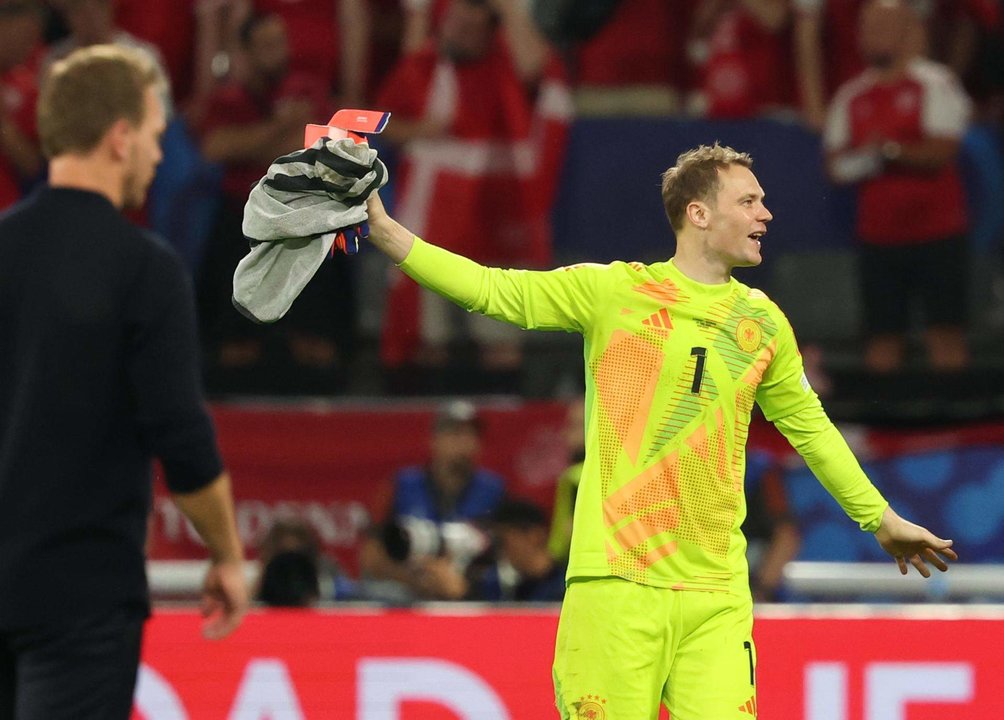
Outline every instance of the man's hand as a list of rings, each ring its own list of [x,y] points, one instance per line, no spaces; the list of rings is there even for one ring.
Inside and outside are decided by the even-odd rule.
[[[249,604],[249,593],[243,570],[243,563],[239,561],[213,563],[208,571],[204,582],[201,609],[204,620],[202,633],[207,639],[216,640],[224,638],[237,628],[247,611]]]
[[[901,574],[905,575],[909,572],[907,562],[913,565],[924,578],[931,577],[931,572],[927,565],[927,561],[943,572],[948,571],[947,561],[958,561],[958,556],[951,548],[953,541],[940,539],[924,528],[901,518],[889,506],[884,512],[880,526],[874,536],[884,550],[896,559]]]

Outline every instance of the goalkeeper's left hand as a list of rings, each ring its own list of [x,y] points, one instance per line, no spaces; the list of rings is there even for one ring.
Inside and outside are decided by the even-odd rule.
[[[928,578],[932,575],[927,562],[943,572],[948,570],[947,561],[958,561],[958,556],[952,548],[953,541],[938,538],[925,528],[901,518],[891,507],[887,507],[875,536],[882,548],[896,560],[901,573],[905,576],[908,572],[908,562],[913,565],[922,576]]]

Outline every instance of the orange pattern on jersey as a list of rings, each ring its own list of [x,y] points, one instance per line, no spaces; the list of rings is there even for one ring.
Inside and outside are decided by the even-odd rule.
[[[659,563],[676,554],[682,564],[700,563],[704,572],[690,575],[681,588],[726,591],[734,571],[727,563],[735,534],[733,527],[742,507],[747,425],[759,384],[777,349],[777,323],[761,307],[754,307],[746,298],[733,294],[711,305],[696,324],[698,335],[690,342],[711,348],[727,374],[705,373],[700,393],[694,394],[691,384],[697,370],[697,357],[691,357],[683,368],[666,368],[666,352],[679,320],[673,313],[673,305],[691,300],[679,286],[670,280],[646,282],[631,289],[660,304],[640,303],[633,329],[614,329],[605,350],[590,363],[598,406],[599,464],[608,567],[611,573],[644,584]],[[752,338],[742,347],[737,332],[743,322],[758,339],[755,349]],[[664,384],[671,369],[676,377],[668,387]],[[621,315],[634,314],[623,307]]]
[[[706,462],[709,460],[710,454],[709,440],[707,427],[702,424],[686,439],[686,443],[696,455]]]
[[[736,489],[741,491],[745,470],[746,445],[749,429],[748,422],[743,418],[748,418],[755,402],[756,390],[770,362],[776,353],[777,341],[775,337],[758,355],[745,374],[736,394],[736,406],[734,436],[733,474]]]
[[[675,529],[679,526],[681,511],[679,505],[675,504],[670,506],[655,509],[639,515],[635,520],[626,525],[614,535],[614,539],[623,549],[632,550],[647,543],[649,539]],[[663,557],[671,553],[664,552]]]
[[[623,330],[618,330],[613,333],[608,346],[596,362],[593,372],[597,395],[602,413],[619,440],[622,449],[633,462],[637,462],[652,403],[664,360],[663,353],[646,341]]]
[[[650,281],[635,287],[635,291],[669,305],[689,299],[687,295],[680,290],[680,288],[669,279],[666,279],[661,282]]]
[[[674,553],[678,550],[678,543],[675,541],[670,541],[656,548],[650,552],[645,556],[644,563],[646,569],[651,566]]]
[[[777,350],[777,341],[775,337],[757,356],[742,379],[743,383],[755,387],[759,385],[765,373]]]
[[[679,472],[678,461],[679,455],[674,452],[657,462],[609,496],[604,503],[604,512],[608,527],[614,527],[625,519],[646,510],[655,504],[679,497],[678,476]]]
[[[741,470],[736,471],[729,455],[722,408],[716,408],[713,414],[714,426],[701,425],[686,441],[687,453],[671,452],[609,496],[604,503],[604,520],[621,552],[611,567],[612,571],[638,581],[644,581],[647,568],[680,549],[674,539],[653,548],[652,539],[671,531],[675,538],[692,542],[710,556],[724,558],[728,550],[732,525],[741,500]]]
[[[728,442],[724,426],[724,415],[721,408],[716,408],[714,415],[715,426],[708,434],[709,455],[706,459],[691,451],[680,457],[679,483],[682,513],[676,536],[694,543],[711,556],[724,558],[728,550],[732,525],[741,500],[741,487],[737,490],[731,459],[728,455]]]
[[[609,565],[610,571],[613,575],[644,584],[649,580],[647,571],[650,566],[648,559],[649,553],[646,545],[640,545],[624,552],[617,556]]]
[[[650,539],[677,528],[680,521],[677,454],[673,453],[652,466],[607,498],[603,505],[605,525],[614,532],[613,539],[621,552],[610,561],[611,571],[642,582],[648,567],[677,551],[676,541],[667,542],[655,548],[650,547]],[[618,529],[625,520],[631,521]]]

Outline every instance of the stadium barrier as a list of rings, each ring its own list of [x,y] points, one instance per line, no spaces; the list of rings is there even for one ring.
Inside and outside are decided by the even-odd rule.
[[[148,627],[133,720],[293,720],[346,718],[356,720],[547,720],[555,718],[550,673],[557,614],[555,607],[515,608],[451,605],[415,610],[363,609],[253,612],[231,637],[212,644],[199,637],[200,616],[193,610],[157,610]],[[761,607],[755,630],[759,716],[790,720],[982,720],[1004,717],[999,649],[1004,641],[1004,608],[997,606],[845,606]]]
[[[784,587],[789,596],[802,599],[831,601],[868,598],[900,601],[979,601],[984,602],[1004,600],[1004,565],[997,564],[975,565],[958,564],[953,566],[947,574],[932,570],[932,578],[924,579],[911,568],[907,577],[902,577],[891,561],[883,563],[807,562],[790,562],[784,569]]]
[[[783,587],[788,597],[814,601],[841,601],[866,599],[905,602],[975,602],[1004,601],[1004,565],[954,565],[948,573],[933,572],[931,579],[924,579],[912,569],[907,577],[901,576],[892,561],[879,563],[804,562],[790,562],[784,569]],[[197,596],[208,565],[207,561],[191,560],[152,561],[147,564],[151,590],[155,598],[193,598]],[[260,569],[257,561],[247,561],[244,574],[251,583],[257,578]]]

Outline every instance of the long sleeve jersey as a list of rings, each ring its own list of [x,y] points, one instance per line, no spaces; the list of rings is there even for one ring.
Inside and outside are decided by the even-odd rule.
[[[867,478],[806,380],[792,328],[780,309],[761,292],[734,280],[711,286],[689,279],[670,261],[646,265],[638,263],[582,264],[544,272],[488,268],[417,239],[400,268],[422,285],[468,309],[528,329],[576,331],[583,336],[586,383],[586,455],[575,506],[568,578],[616,576],[643,584],[685,590],[748,592],[746,543],[740,529],[746,513],[744,490],[745,448],[753,403],[780,429],[851,518],[870,531],[877,529],[887,503]]]

